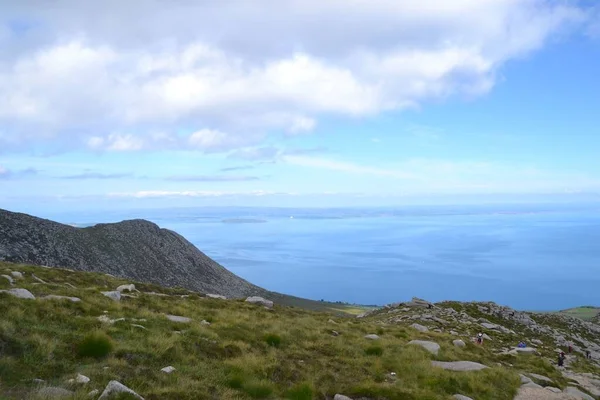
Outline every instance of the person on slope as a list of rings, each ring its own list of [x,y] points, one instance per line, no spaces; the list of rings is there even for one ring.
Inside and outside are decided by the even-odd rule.
[[[477,343],[478,345],[482,345],[483,343],[483,333],[479,333],[477,337]]]
[[[559,354],[558,361],[558,365],[559,367],[563,367],[564,365],[565,356],[564,352],[562,352]]]

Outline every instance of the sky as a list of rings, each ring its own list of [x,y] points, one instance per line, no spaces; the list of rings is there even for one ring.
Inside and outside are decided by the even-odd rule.
[[[108,0],[103,2],[0,0],[0,207],[18,211],[230,205],[275,206],[370,206],[453,199],[488,201],[503,199],[600,199],[600,8],[595,1],[471,0],[401,2],[393,0],[226,0],[218,1]]]

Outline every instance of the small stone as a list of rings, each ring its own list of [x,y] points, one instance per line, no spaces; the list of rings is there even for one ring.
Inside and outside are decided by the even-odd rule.
[[[352,400],[351,398],[341,394],[337,394],[334,396],[334,400]]]
[[[546,386],[545,389],[555,393],[562,393],[561,389],[554,387]]]
[[[459,333],[453,330],[452,329],[449,333],[452,335],[457,336],[459,335]]]
[[[21,279],[23,278],[23,274],[20,272],[16,271],[12,271],[11,274],[14,278]]]
[[[104,390],[98,400],[107,400],[116,394],[123,393],[127,393],[139,400],[144,400],[144,398],[139,395],[132,390],[127,387],[119,382],[114,380],[109,382]]]
[[[452,397],[456,400],[474,400],[466,396],[458,394],[456,394]]]
[[[374,334],[369,334],[363,337],[366,339],[373,340],[378,340],[381,338],[378,335]]]
[[[211,323],[205,320],[203,320],[199,323],[202,325],[206,326],[210,326],[211,324]]]
[[[222,295],[214,294],[206,294],[206,297],[214,299],[219,299],[226,300],[226,297]]]
[[[429,330],[428,328],[424,326],[417,323],[415,323],[410,326],[420,332],[428,332]]]
[[[39,283],[45,284],[48,283],[43,280],[39,278],[34,274],[32,273],[31,275],[33,279],[37,281]]]
[[[137,324],[131,324],[131,326],[139,329],[146,330],[147,330],[147,328],[141,325]]]
[[[170,315],[166,315],[167,319],[171,320],[170,321],[182,323],[190,323],[192,320],[193,319],[181,316]]]
[[[264,298],[257,296],[250,296],[252,297],[248,297],[245,301],[253,304],[257,304],[262,305],[268,308],[272,308],[274,304],[272,301],[264,299]]]
[[[466,345],[464,341],[459,339],[455,340],[454,339],[453,343],[455,347],[465,347]]]
[[[45,384],[45,381],[41,379],[33,379],[32,382],[36,385],[41,385]]]
[[[78,373],[75,379],[75,383],[82,384],[86,384],[90,382],[90,378],[84,375]]]
[[[491,341],[492,341],[492,338],[488,335],[484,333],[482,336],[484,340]]]
[[[333,324],[337,324],[337,322],[333,321],[335,320],[330,319],[329,318],[328,323]]]
[[[88,397],[92,398],[96,396],[100,393],[98,389],[93,389],[95,390],[90,391],[87,396]]]
[[[105,292],[101,292],[103,295],[115,301],[120,301],[121,299],[121,293],[118,291],[109,291]]]
[[[161,371],[165,373],[169,374],[175,371],[176,370],[175,368],[171,366],[168,366],[161,369]]]
[[[12,277],[8,275],[2,274],[4,275],[0,275],[0,277],[2,277],[6,279],[6,281],[7,279],[10,285],[14,285],[14,281]]]
[[[35,297],[32,293],[25,289],[20,288],[16,288],[14,289],[4,290],[0,290],[0,293],[7,293],[15,297],[23,299],[35,299]]]
[[[335,337],[339,336],[339,332],[338,332],[334,330],[331,331],[332,336],[336,336]]]

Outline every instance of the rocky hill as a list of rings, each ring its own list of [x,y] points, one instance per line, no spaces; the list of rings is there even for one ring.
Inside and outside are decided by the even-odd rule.
[[[159,228],[156,224],[143,220],[132,220],[109,224],[100,224],[85,228],[78,228],[19,213],[15,213],[0,209],[0,260],[35,264],[54,267],[58,266],[80,271],[92,271],[101,272],[142,282],[148,282],[170,287],[181,287],[197,291],[235,297],[266,293],[266,291],[246,281],[232,273],[197,249],[194,245],[178,234],[169,230]]]

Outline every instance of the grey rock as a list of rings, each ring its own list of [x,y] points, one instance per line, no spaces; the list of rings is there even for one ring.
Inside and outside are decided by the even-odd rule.
[[[112,396],[121,393],[127,393],[139,400],[144,400],[144,398],[129,388],[117,381],[111,380],[107,385],[98,400],[108,400]]]
[[[147,328],[141,325],[137,324],[131,324],[131,326],[139,329],[146,330],[147,330]]]
[[[553,383],[553,381],[549,378],[545,376],[533,373],[528,373],[527,375],[534,379],[538,381],[541,381],[549,383]]]
[[[56,300],[67,300],[73,302],[80,302],[81,300],[80,298],[74,297],[63,296],[55,295],[49,295],[42,297],[39,299]]]
[[[162,367],[161,372],[163,372],[169,374],[175,371],[176,370],[175,368],[171,366],[168,366],[163,368]]]
[[[545,389],[550,391],[554,393],[562,393],[562,390],[558,388],[549,386],[546,386]]]
[[[12,271],[11,274],[14,278],[18,279],[22,279],[23,278],[23,274],[21,272],[17,271]]]
[[[4,290],[0,290],[0,293],[6,293],[18,298],[25,299],[35,299],[35,297],[32,293],[25,289],[20,288],[16,288],[14,289]]]
[[[39,386],[45,384],[45,381],[41,379],[34,379],[33,378],[32,383]]]
[[[335,337],[339,336],[339,332],[338,332],[334,330],[331,331],[332,336],[337,336]]]
[[[487,341],[492,341],[492,338],[486,334],[484,332],[483,335],[483,339]]]
[[[518,353],[530,354],[534,354],[537,353],[537,349],[531,347],[519,348],[518,347],[513,349],[514,350]]]
[[[2,274],[4,275],[0,275],[0,277],[4,278],[8,281],[10,285],[14,285],[14,281],[12,277],[8,275]]]
[[[31,275],[33,279],[37,281],[39,283],[46,284],[48,283],[38,277],[34,274],[32,273]]]
[[[464,341],[459,339],[453,341],[454,346],[459,347],[465,347],[466,345]]]
[[[103,295],[115,301],[120,301],[121,299],[121,292],[117,291],[107,291],[105,292],[101,292]]]
[[[335,320],[330,319],[329,318],[328,323],[335,324],[337,325],[337,322],[333,321]]]
[[[337,393],[334,397],[334,400],[352,400],[351,398],[344,395],[338,394]]]
[[[414,340],[407,343],[410,345],[417,345],[422,347],[431,353],[435,355],[437,355],[440,349],[440,347],[437,343],[429,341]]]
[[[475,362],[467,361],[445,362],[436,361],[432,361],[432,366],[442,368],[447,370],[464,372],[462,371],[476,371],[488,368],[487,366]]]
[[[203,320],[199,323],[202,325],[206,326],[210,326],[211,324],[211,323],[205,320]]]
[[[373,340],[378,340],[381,338],[378,335],[374,334],[369,334],[363,337],[366,339]]]
[[[189,323],[193,320],[191,318],[180,316],[170,315],[166,315],[167,319],[171,320],[170,321],[182,323]]]
[[[225,296],[216,294],[206,294],[206,297],[214,299],[219,299],[226,300],[227,298]]]
[[[428,328],[424,326],[417,323],[415,323],[410,326],[420,332],[428,332],[429,330]]]
[[[97,389],[95,389],[91,391],[86,395],[88,396],[86,397],[93,398],[99,394],[101,392]]]
[[[533,382],[529,382],[522,385],[523,388],[531,388],[542,389],[543,387]]]
[[[253,296],[246,298],[246,302],[254,304],[258,304],[264,306],[268,308],[272,308],[273,306],[273,302],[271,301],[258,296]]]
[[[452,329],[449,333],[454,336],[458,336],[459,334],[459,333],[453,330]]]
[[[531,339],[530,341],[535,344],[539,345],[543,345],[543,342],[541,340],[537,339]]]
[[[131,292],[136,291],[136,289],[134,284],[124,284],[126,285],[121,285],[116,288],[116,291],[121,292],[126,291]]]
[[[456,394],[452,397],[456,400],[474,400],[466,396],[458,394]]]
[[[484,323],[486,322],[482,323],[481,322],[481,326],[487,329],[493,330],[497,330],[499,327],[498,325],[490,323]]]
[[[519,374],[522,385],[523,384],[531,383],[532,381],[532,379],[522,374]]]
[[[71,391],[63,388],[57,387],[45,387],[37,390],[37,396],[38,396],[44,399],[70,399],[75,394]]]
[[[573,396],[578,399],[585,400],[595,400],[593,397],[585,393],[574,387],[567,387],[564,391],[564,393]]]

